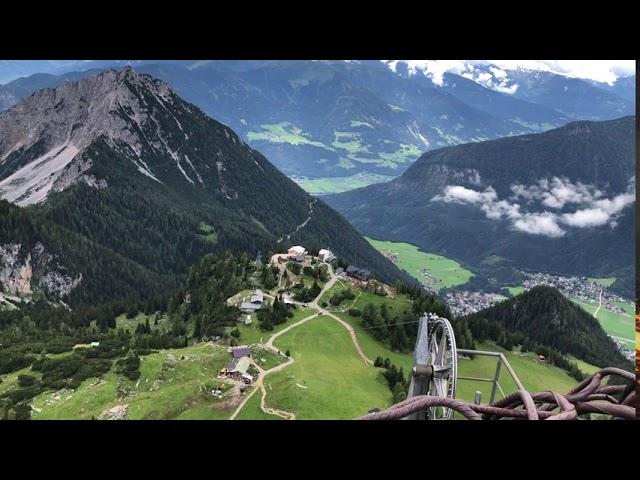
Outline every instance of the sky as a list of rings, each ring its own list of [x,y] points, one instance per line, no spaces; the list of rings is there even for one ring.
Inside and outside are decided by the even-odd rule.
[[[635,73],[635,60],[392,60],[386,61],[393,69],[398,62],[405,63],[412,72],[422,71],[437,83],[441,83],[443,74],[448,72],[459,74],[472,74],[476,66],[489,65],[497,67],[493,73],[494,79],[504,78],[507,74],[505,70],[521,68],[546,71],[574,78],[587,79],[605,83],[613,84],[618,77],[631,75]]]

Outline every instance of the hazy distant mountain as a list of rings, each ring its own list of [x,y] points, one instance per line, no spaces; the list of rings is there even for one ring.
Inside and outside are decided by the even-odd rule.
[[[633,103],[588,82],[543,72],[507,71],[509,85],[516,88],[514,92],[497,91],[461,75],[445,74],[441,85],[421,73],[411,74],[399,65],[394,72],[380,61],[169,61],[159,62],[136,60],[136,69],[168,82],[179,95],[237,131],[243,139],[262,152],[284,173],[293,178],[323,179],[342,178],[341,185],[349,185],[348,178],[369,178],[373,181],[399,175],[424,152],[441,147],[551,129],[576,119],[610,119],[633,113]],[[37,88],[50,87],[91,74],[108,64],[120,65],[125,61],[88,61],[80,63],[83,71],[52,77],[40,75],[16,80],[0,87],[0,109],[5,109]],[[477,67],[478,72],[494,75],[488,67]]]

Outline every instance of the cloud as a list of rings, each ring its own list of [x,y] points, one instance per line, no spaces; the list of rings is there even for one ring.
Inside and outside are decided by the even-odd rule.
[[[588,209],[579,210],[573,213],[563,214],[562,217],[562,221],[567,225],[580,228],[586,228],[600,226],[607,224],[610,219],[610,215],[601,209],[597,208],[590,208]]]
[[[564,236],[565,232],[558,224],[557,216],[555,214],[547,212],[541,213],[528,213],[523,215],[518,219],[514,221],[513,226],[516,230],[526,233],[536,235],[544,235],[552,238],[556,238]]]
[[[444,195],[434,197],[434,200],[441,200],[448,203],[459,203],[457,204],[469,203],[474,204],[492,202],[497,200],[497,195],[494,189],[490,187],[483,192],[479,192],[462,186],[447,186],[444,191]]]
[[[495,189],[488,187],[483,192],[457,185],[450,185],[444,188],[443,194],[434,196],[431,201],[473,205],[479,208],[487,218],[496,221],[506,219],[514,230],[534,235],[541,235],[553,238],[563,237],[567,231],[562,227],[583,228],[592,228],[607,225],[614,229],[618,224],[618,218],[623,209],[635,202],[635,179],[630,179],[627,191],[610,198],[603,198],[604,193],[592,185],[571,182],[568,178],[553,177],[540,179],[532,185],[514,184],[509,187],[513,194],[508,199],[499,200]],[[527,206],[536,207],[542,211],[523,211],[521,204],[515,201],[524,200]],[[579,207],[573,212],[560,212],[566,207]]]
[[[546,207],[556,209],[561,209],[568,204],[581,204],[590,202],[602,196],[602,192],[595,187],[583,184],[581,182],[573,183],[567,178],[554,177],[550,179],[541,179],[535,184],[527,186],[520,184],[515,184],[510,187],[513,194],[511,200],[517,200],[521,197],[529,202],[535,201],[539,201]]]
[[[438,85],[442,85],[444,72],[456,73],[478,82],[490,88],[507,93],[514,93],[518,85],[510,84],[507,70],[526,69],[544,71],[575,78],[592,80],[613,85],[619,76],[635,75],[635,60],[390,60],[386,60],[387,65],[395,71],[399,62],[406,64],[410,73],[414,74],[421,71],[430,78]],[[486,76],[486,72],[480,72],[475,66],[486,66],[491,73],[490,78]]]
[[[429,77],[436,85],[443,86],[443,75],[448,72],[459,74],[463,73],[469,69],[467,62],[462,60],[392,60],[388,61],[383,61],[395,72],[399,63],[405,64],[410,75],[413,75],[420,71]]]

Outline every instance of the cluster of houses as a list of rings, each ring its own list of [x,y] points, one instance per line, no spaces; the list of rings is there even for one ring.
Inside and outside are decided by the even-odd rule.
[[[248,369],[251,364],[251,347],[247,346],[241,346],[237,347],[231,347],[230,350],[232,357],[226,367],[220,370],[220,376],[227,378],[232,378],[237,380],[241,380],[246,384],[251,384],[253,381],[253,376],[248,373]]]
[[[287,256],[287,260],[299,262],[304,262],[308,251],[304,247],[297,245],[299,246],[293,246],[288,249]],[[319,250],[318,259],[323,262],[329,262],[333,261],[336,257],[330,249],[326,249]]]

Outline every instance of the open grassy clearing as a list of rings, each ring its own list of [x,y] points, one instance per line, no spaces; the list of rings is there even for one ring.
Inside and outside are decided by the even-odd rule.
[[[346,150],[351,155],[359,153],[370,153],[367,145],[362,143],[361,135],[359,133],[353,132],[334,131],[334,140],[331,145],[337,149]]]
[[[262,348],[253,348],[252,353],[252,357],[255,363],[265,370],[268,370],[288,361],[288,358],[272,351]]]
[[[429,284],[436,289],[448,288],[467,283],[474,274],[463,267],[456,261],[440,255],[420,251],[416,246],[406,243],[374,240],[366,238],[372,246],[382,253],[390,253],[396,256],[398,260],[397,266],[406,271],[412,276],[422,283],[429,283],[429,278],[422,272],[426,270],[435,281]]]
[[[119,315],[116,319],[116,329],[122,328],[131,332],[132,333],[134,332],[138,324],[145,324],[148,318],[151,329],[162,328],[169,328],[169,323],[168,318],[166,315],[159,312],[149,315],[140,312],[134,317],[130,319],[126,318],[126,314]],[[158,321],[157,326],[155,323],[156,317]]]
[[[272,143],[287,143],[293,145],[300,145],[304,144],[324,148],[328,148],[323,144],[309,139],[301,129],[288,122],[283,122],[276,124],[263,124],[259,126],[264,131],[256,132],[248,132],[247,137],[248,141],[266,141]]]
[[[360,172],[351,176],[337,177],[324,177],[312,179],[299,179],[295,181],[307,192],[314,195],[319,195],[344,192],[350,190],[367,186],[373,184],[392,180],[395,176],[366,172]]]
[[[317,309],[297,307],[294,311],[293,317],[288,319],[284,324],[276,325],[272,331],[261,331],[258,324],[257,317],[255,313],[251,315],[253,322],[249,325],[241,325],[237,328],[241,331],[240,343],[246,344],[265,343],[269,337],[292,324],[317,312]]]
[[[295,413],[298,419],[349,419],[365,414],[373,407],[385,408],[391,405],[391,392],[381,374],[381,369],[367,366],[357,354],[350,336],[343,326],[330,317],[321,316],[295,328],[278,338],[275,343],[276,347],[284,351],[289,349],[295,359],[295,363],[283,370],[267,377],[265,383],[267,394],[266,401],[268,406]]]
[[[213,226],[210,225],[204,222],[200,222],[200,231],[199,236],[208,242],[213,243],[217,243],[217,234],[214,230]]]
[[[616,280],[616,277],[608,277],[602,278],[588,277],[588,280],[594,283],[608,287],[612,285]]]
[[[626,313],[631,316],[634,317],[636,313],[636,308],[634,303],[630,302],[613,302],[615,305],[625,310]]]
[[[603,329],[610,335],[617,337],[626,344],[629,349],[635,349],[634,334],[635,326],[633,317],[615,313],[600,307],[596,317],[599,321]],[[596,303],[586,303],[575,298],[570,298],[574,303],[579,306],[592,315],[594,315],[598,307]]]
[[[519,295],[525,291],[524,287],[520,286],[515,286],[517,287],[502,287],[507,290],[512,294],[510,295],[514,296]]]
[[[237,416],[235,420],[283,420],[283,418],[276,415],[271,415],[264,412],[260,409],[260,403],[262,395],[260,391],[258,391],[249,399],[240,412]]]
[[[228,418],[233,411],[233,406],[226,403],[226,398],[218,399],[203,391],[218,387],[221,383],[215,379],[218,372],[228,361],[229,356],[224,347],[202,343],[181,349],[167,350],[141,357],[141,378],[137,381],[131,381],[111,371],[101,378],[92,378],[83,382],[77,390],[63,392],[60,396],[50,391],[38,395],[32,403],[37,410],[33,415],[33,419],[90,419],[98,416],[106,409],[118,405],[128,405],[128,415],[130,419],[176,419],[180,418],[221,419]]]
[[[400,148],[394,152],[381,152],[378,154],[381,159],[388,162],[403,163],[415,160],[423,153],[418,147],[414,145],[404,144],[399,145]]]
[[[351,120],[350,123],[350,127],[354,128],[361,127],[365,127],[373,129],[374,127],[369,123],[361,121]]]

